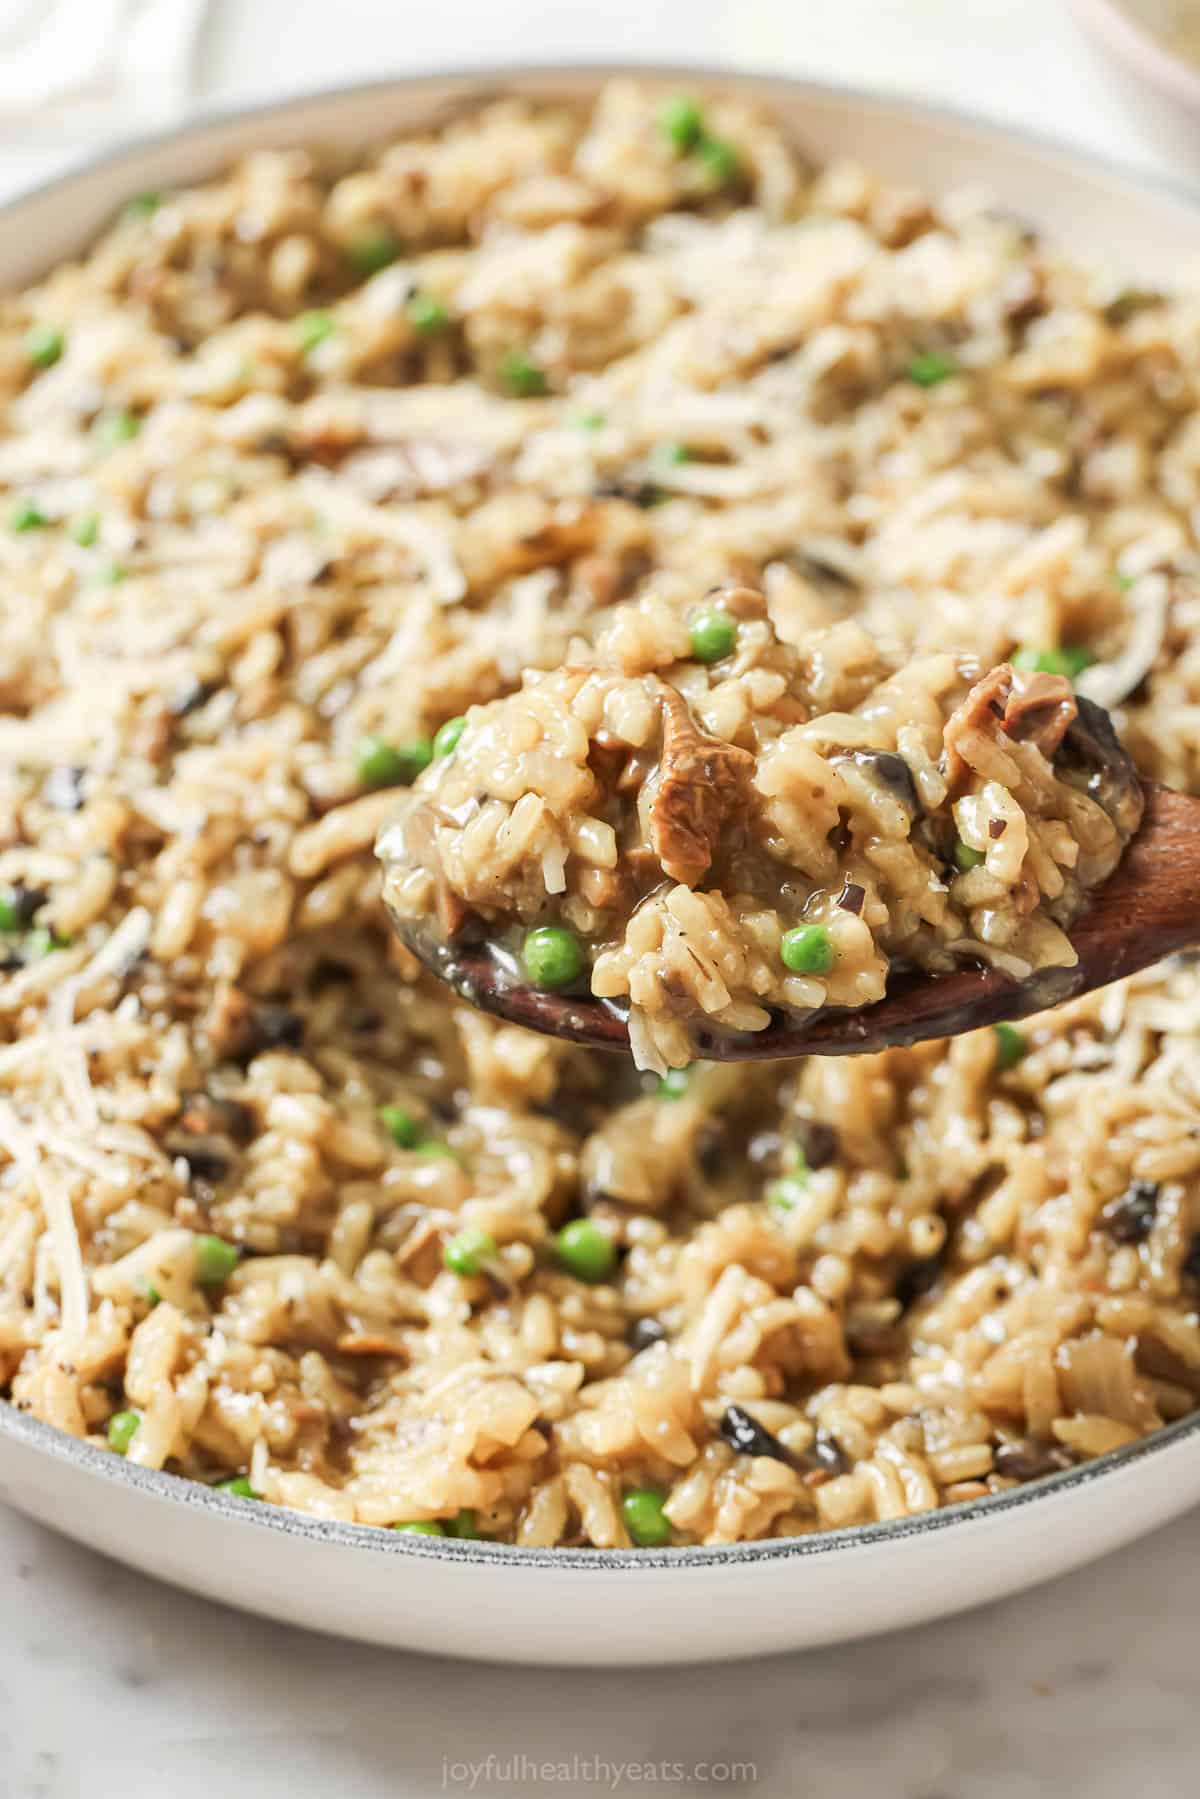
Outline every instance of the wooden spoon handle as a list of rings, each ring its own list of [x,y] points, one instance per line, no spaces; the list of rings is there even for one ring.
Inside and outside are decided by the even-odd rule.
[[[1082,991],[1129,975],[1176,951],[1200,943],[1200,800],[1146,781],[1143,820],[1113,876],[1092,894],[1088,909],[1070,934],[1086,978]]]

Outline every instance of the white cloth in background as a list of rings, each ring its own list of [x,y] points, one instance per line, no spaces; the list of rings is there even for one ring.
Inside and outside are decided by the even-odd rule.
[[[0,0],[0,129],[79,136],[107,135],[173,121],[184,111],[190,97],[194,54],[207,0]]]
[[[172,125],[185,115],[192,103],[198,38],[208,7],[207,0],[0,0],[0,199],[38,183],[123,137]]]

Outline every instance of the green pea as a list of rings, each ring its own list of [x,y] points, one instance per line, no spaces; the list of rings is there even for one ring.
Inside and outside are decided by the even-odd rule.
[[[393,745],[378,735],[362,739],[357,752],[356,765],[358,778],[361,784],[370,788],[383,788],[400,785],[410,785],[433,759],[433,743],[427,738],[419,738],[406,745]]]
[[[46,369],[54,365],[61,357],[65,348],[65,338],[61,329],[43,324],[32,327],[25,338],[25,352],[29,361],[38,368]]]
[[[419,1520],[397,1523],[392,1527],[397,1533],[435,1537],[441,1537],[445,1534],[442,1524],[436,1520]]]
[[[124,209],[126,216],[133,218],[146,218],[151,216],[160,208],[164,201],[164,195],[157,191],[148,191],[131,197],[126,203]]]
[[[549,389],[545,372],[523,351],[511,351],[502,358],[499,368],[500,381],[510,394],[516,397],[536,397],[544,395]]]
[[[791,1177],[806,1184],[811,1170],[805,1151],[799,1143],[794,1143],[789,1146],[785,1160],[786,1168]]]
[[[414,1148],[420,1138],[420,1129],[416,1122],[406,1110],[397,1105],[384,1105],[379,1110],[379,1118],[395,1144],[403,1148]]]
[[[356,272],[363,276],[368,277],[391,265],[398,257],[401,251],[400,241],[388,229],[381,229],[357,240],[345,250],[347,259]]]
[[[434,296],[419,292],[411,296],[406,307],[406,314],[415,331],[423,335],[432,335],[444,329],[450,321],[448,309]]]
[[[702,663],[711,664],[721,660],[733,652],[737,638],[737,628],[733,619],[726,613],[715,607],[706,607],[695,613],[690,622],[690,645],[692,656]]]
[[[451,754],[456,747],[466,727],[466,717],[460,715],[446,721],[438,730],[433,739],[432,750],[434,759],[440,759]]]
[[[100,527],[99,515],[93,511],[79,516],[69,527],[69,534],[77,545],[86,548],[93,547],[98,539]]]
[[[556,1234],[555,1245],[560,1261],[569,1272],[585,1282],[596,1283],[605,1279],[614,1270],[617,1259],[617,1249],[611,1238],[592,1219],[582,1218],[571,1221]]]
[[[664,1512],[664,1496],[653,1488],[636,1488],[626,1492],[622,1500],[622,1515],[630,1536],[637,1545],[648,1547],[662,1546],[670,1540],[672,1527]]]
[[[48,524],[47,518],[33,502],[25,501],[17,504],[10,512],[8,522],[10,530],[17,533],[22,533],[42,529]]]
[[[418,1141],[414,1147],[416,1153],[428,1159],[447,1159],[456,1161],[460,1159],[457,1151],[449,1144],[440,1140],[431,1138]]]
[[[205,1288],[220,1286],[226,1282],[237,1266],[240,1255],[237,1248],[223,1239],[211,1234],[198,1234],[195,1238],[195,1278],[198,1285]]]
[[[961,872],[968,872],[979,867],[986,862],[986,853],[964,843],[961,839],[957,839],[954,848],[954,862]]]
[[[1010,1023],[1002,1022],[993,1026],[996,1042],[996,1067],[999,1072],[1005,1072],[1016,1066],[1028,1052],[1029,1046],[1023,1034]]]
[[[527,977],[538,988],[556,990],[568,987],[580,978],[585,966],[584,952],[578,940],[569,930],[555,926],[543,926],[530,931],[525,938],[522,951],[522,960]]]
[[[1035,646],[1022,646],[1011,656],[1012,666],[1023,671],[1032,671],[1064,676],[1072,681],[1096,660],[1094,654],[1084,646],[1062,645],[1054,649],[1039,649]]]
[[[295,321],[295,330],[301,353],[307,355],[332,336],[336,329],[336,323],[331,313],[320,308],[300,314]]]
[[[470,1508],[461,1508],[456,1515],[445,1523],[445,1534],[451,1537],[462,1539],[478,1539],[480,1535],[477,1525],[475,1512]]]
[[[696,155],[714,181],[722,185],[728,184],[739,176],[741,169],[740,159],[736,150],[726,141],[703,135],[695,150]]]
[[[936,351],[915,354],[909,362],[905,371],[909,380],[923,388],[931,388],[955,374],[959,367],[953,357]]]
[[[252,1487],[247,1476],[242,1475],[222,1480],[215,1484],[214,1490],[220,1492],[247,1499],[257,1500],[260,1496]]]
[[[824,975],[832,969],[836,960],[836,951],[825,926],[818,925],[794,927],[783,934],[780,944],[781,960],[790,972],[801,974]]]
[[[487,1262],[494,1259],[498,1253],[498,1247],[491,1235],[477,1228],[468,1226],[462,1229],[446,1242],[443,1249],[443,1263],[448,1270],[466,1279],[480,1274]]]
[[[795,1172],[770,1183],[765,1190],[764,1197],[769,1209],[781,1216],[785,1216],[802,1203],[806,1192],[808,1178],[807,1173]]]
[[[672,1069],[660,1079],[657,1091],[660,1098],[671,1100],[679,1099],[685,1095],[689,1087],[690,1073],[688,1069]]]
[[[110,1448],[120,1455],[126,1455],[142,1420],[142,1413],[135,1409],[126,1409],[116,1413],[110,1418],[107,1428],[107,1440]]]
[[[668,100],[659,114],[660,129],[677,151],[684,152],[692,149],[700,141],[703,131],[703,115],[698,103],[690,97],[681,95]]]
[[[68,936],[61,936],[46,926],[38,926],[29,932],[25,940],[26,951],[30,959],[41,959],[54,952],[70,946],[72,939]]]
[[[93,425],[94,435],[101,444],[109,448],[115,448],[136,438],[141,428],[141,423],[137,416],[126,410],[116,409],[99,414]]]

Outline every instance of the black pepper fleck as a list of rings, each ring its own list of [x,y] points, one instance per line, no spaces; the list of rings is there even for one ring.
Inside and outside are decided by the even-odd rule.
[[[28,886],[18,880],[9,891],[9,896],[16,922],[23,927],[31,924],[36,914],[48,897],[46,890]]]
[[[887,790],[916,818],[922,817],[924,811],[911,769],[904,757],[895,752],[858,750],[852,753],[852,759],[856,765],[872,773],[879,785]]]
[[[650,481],[616,480],[600,482],[592,489],[596,498],[614,498],[623,500],[645,510],[660,504],[667,496],[661,487]]]
[[[719,1427],[721,1436],[737,1452],[754,1456],[764,1456],[784,1462],[792,1461],[789,1453],[776,1437],[740,1406],[731,1403],[722,1416]]]
[[[315,960],[308,976],[308,986],[311,993],[316,994],[326,991],[329,987],[347,983],[352,980],[354,971],[351,966],[332,957],[320,956]]]
[[[1018,1480],[1031,1480],[1075,1466],[1075,1458],[1065,1446],[1040,1443],[1031,1439],[999,1443],[992,1456],[995,1473]]]
[[[829,1474],[841,1474],[847,1470],[849,1463],[839,1444],[830,1432],[823,1427],[817,1430],[814,1442],[800,1459],[802,1466],[810,1472],[819,1470]]]
[[[902,1272],[896,1282],[894,1293],[904,1311],[931,1291],[937,1283],[942,1269],[942,1256],[933,1256],[910,1263]]]
[[[300,1014],[285,1006],[267,1003],[258,1008],[255,1020],[255,1031],[260,1047],[278,1047],[297,1048],[301,1046],[304,1036],[304,1021]]]
[[[216,684],[202,680],[193,675],[188,677],[168,702],[167,710],[173,717],[183,717],[197,710],[207,702],[217,690]]]
[[[1144,1241],[1154,1226],[1160,1190],[1158,1183],[1136,1179],[1119,1197],[1109,1202],[1100,1213],[1100,1221],[1111,1238],[1117,1243],[1132,1244]]]
[[[198,1135],[226,1133],[235,1143],[245,1144],[253,1137],[255,1130],[255,1116],[253,1110],[242,1102],[196,1090],[182,1095],[179,1123],[184,1131]]]
[[[1192,1279],[1200,1282],[1200,1233],[1196,1233],[1192,1238],[1182,1264],[1182,1273]]]
[[[667,1330],[656,1317],[646,1316],[633,1321],[626,1334],[626,1340],[630,1348],[638,1352],[666,1340]]]
[[[725,1148],[725,1134],[719,1126],[706,1124],[698,1135],[695,1150],[696,1162],[701,1172],[709,1179],[715,1179],[720,1172]]]
[[[182,1159],[187,1165],[190,1179],[208,1182],[220,1182],[229,1172],[231,1164],[228,1154],[217,1145],[197,1139],[185,1138],[169,1141],[167,1145],[168,1154],[173,1158]]]
[[[801,1118],[795,1123],[795,1140],[803,1155],[808,1168],[814,1171],[824,1168],[837,1160],[839,1141],[835,1128],[820,1120]]]

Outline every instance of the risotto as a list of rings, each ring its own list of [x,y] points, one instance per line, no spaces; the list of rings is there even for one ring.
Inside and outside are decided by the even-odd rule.
[[[1200,786],[1200,621],[1192,524],[1200,496],[1200,297],[1163,297],[1062,256],[976,195],[936,203],[847,165],[818,169],[750,104],[616,82],[586,108],[503,99],[349,165],[297,150],[254,156],[207,186],[135,198],[87,256],[0,303],[0,951],[0,1389],[16,1407],[117,1455],[324,1518],[531,1545],[699,1544],[802,1534],[972,1500],[1115,1448],[1195,1408],[1200,1391],[1200,975],[1184,960],[1025,1023],[864,1058],[648,1072],[483,1018],[428,981],[389,929],[373,844],[414,779],[454,781],[491,706],[566,703],[580,658],[661,630],[673,641],[666,719],[734,744],[724,706],[765,714],[773,669],[794,669],[806,712],[845,719],[811,754],[865,806],[913,810],[894,753],[937,818],[929,757],[970,668],[1049,680],[1054,724],[1088,700],[1109,709],[1144,774]],[[985,735],[1049,809],[968,755],[953,828],[968,851],[916,932],[972,930],[1024,829],[1039,897],[1027,915],[994,908],[1002,932],[1059,928],[1052,907],[1113,845],[1052,755]],[[737,659],[688,659],[678,623],[715,587]],[[880,881],[803,862],[813,892],[846,873],[864,900],[820,915],[832,943],[871,928]],[[944,671],[887,722],[861,710],[885,668]],[[601,873],[609,841],[569,801],[561,817]],[[633,988],[643,947],[622,937],[604,956],[609,981]],[[758,779],[802,719],[754,746]],[[785,768],[767,813],[791,833]]]
[[[762,1031],[777,1012],[799,1021],[824,1007],[860,1008],[883,997],[892,963],[938,975],[970,956],[1023,981],[1037,969],[1073,967],[1078,959],[1063,929],[1080,914],[1088,889],[1111,873],[1142,812],[1142,789],[1129,765],[1106,767],[1105,716],[1083,718],[1065,676],[979,667],[943,651],[892,670],[853,622],[805,636],[802,651],[779,640],[760,592],[717,590],[688,620],[652,597],[617,609],[601,635],[594,664],[581,657],[442,728],[432,764],[377,845],[387,867],[383,897],[402,927],[451,946],[476,929],[501,969],[538,987],[626,1001],[635,1063],[661,1075],[696,1058],[699,1034]]]

